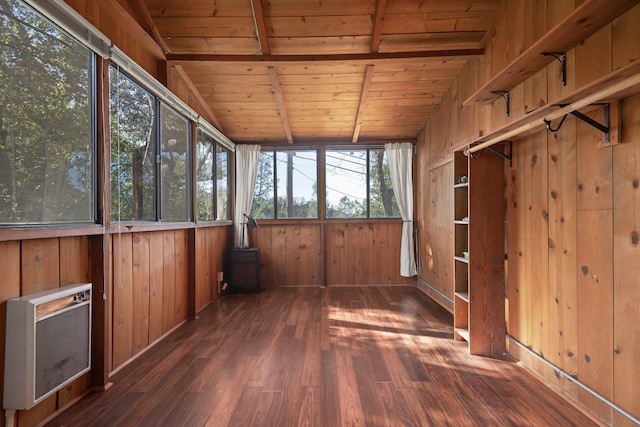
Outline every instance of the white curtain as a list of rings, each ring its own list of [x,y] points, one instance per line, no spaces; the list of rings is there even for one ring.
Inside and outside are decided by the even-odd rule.
[[[401,246],[401,263],[400,274],[404,277],[411,277],[417,275],[417,270],[415,256],[413,230],[413,192],[412,169],[412,161],[413,145],[410,143],[395,143],[391,144],[385,144],[385,151],[387,155],[392,186],[401,214],[403,220],[403,224]]]
[[[236,145],[236,191],[234,217],[234,248],[249,247],[248,231],[246,227],[247,220],[245,214],[249,215],[253,199],[257,174],[260,151],[260,145]]]

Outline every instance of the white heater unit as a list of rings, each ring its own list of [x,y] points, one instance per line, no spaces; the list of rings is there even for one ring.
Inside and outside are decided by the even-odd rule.
[[[21,410],[30,408],[90,370],[91,350],[91,294],[92,284],[72,285],[8,300],[6,307],[6,336],[4,398],[4,409]]]

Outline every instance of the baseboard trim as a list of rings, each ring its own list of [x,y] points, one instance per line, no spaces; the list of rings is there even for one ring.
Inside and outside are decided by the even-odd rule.
[[[426,282],[419,278],[418,278],[416,286],[417,288],[436,302],[448,311],[453,314],[454,312],[454,303],[452,299],[451,299],[440,291],[434,288]]]

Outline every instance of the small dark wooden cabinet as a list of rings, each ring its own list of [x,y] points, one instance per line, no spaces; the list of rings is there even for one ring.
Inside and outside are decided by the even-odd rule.
[[[244,289],[252,289],[259,293],[260,289],[260,270],[259,248],[247,248],[245,249],[233,249],[230,251],[229,264],[229,280],[232,292],[237,292]]]

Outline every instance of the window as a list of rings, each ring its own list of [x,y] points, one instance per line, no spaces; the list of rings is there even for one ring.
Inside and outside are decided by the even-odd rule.
[[[186,118],[158,100],[155,96],[115,66],[111,66],[110,73],[111,162],[111,217],[113,221],[185,221],[191,218],[190,175],[190,123]]]
[[[261,152],[260,157],[252,210],[252,215],[256,218],[262,219],[283,218],[318,218],[317,191],[317,152],[313,150],[275,150]]]
[[[372,218],[399,217],[400,214],[391,185],[387,160],[384,149],[336,150],[327,150],[325,154],[326,164],[326,218]]]
[[[161,110],[161,156],[161,219],[167,221],[182,221],[190,219],[191,205],[189,178],[190,165],[189,157],[190,124],[188,120],[162,103]]]
[[[111,217],[113,221],[156,220],[156,172],[155,137],[156,107],[155,98],[148,92],[125,74],[111,66],[110,73],[111,158]]]
[[[9,224],[95,222],[95,144],[94,73],[95,55],[91,50],[31,8],[15,0],[0,0],[0,223]]]
[[[230,220],[230,207],[228,198],[230,187],[230,177],[228,171],[230,159],[230,150],[215,142],[214,138],[200,128],[198,132],[197,151],[197,182],[198,220]]]

